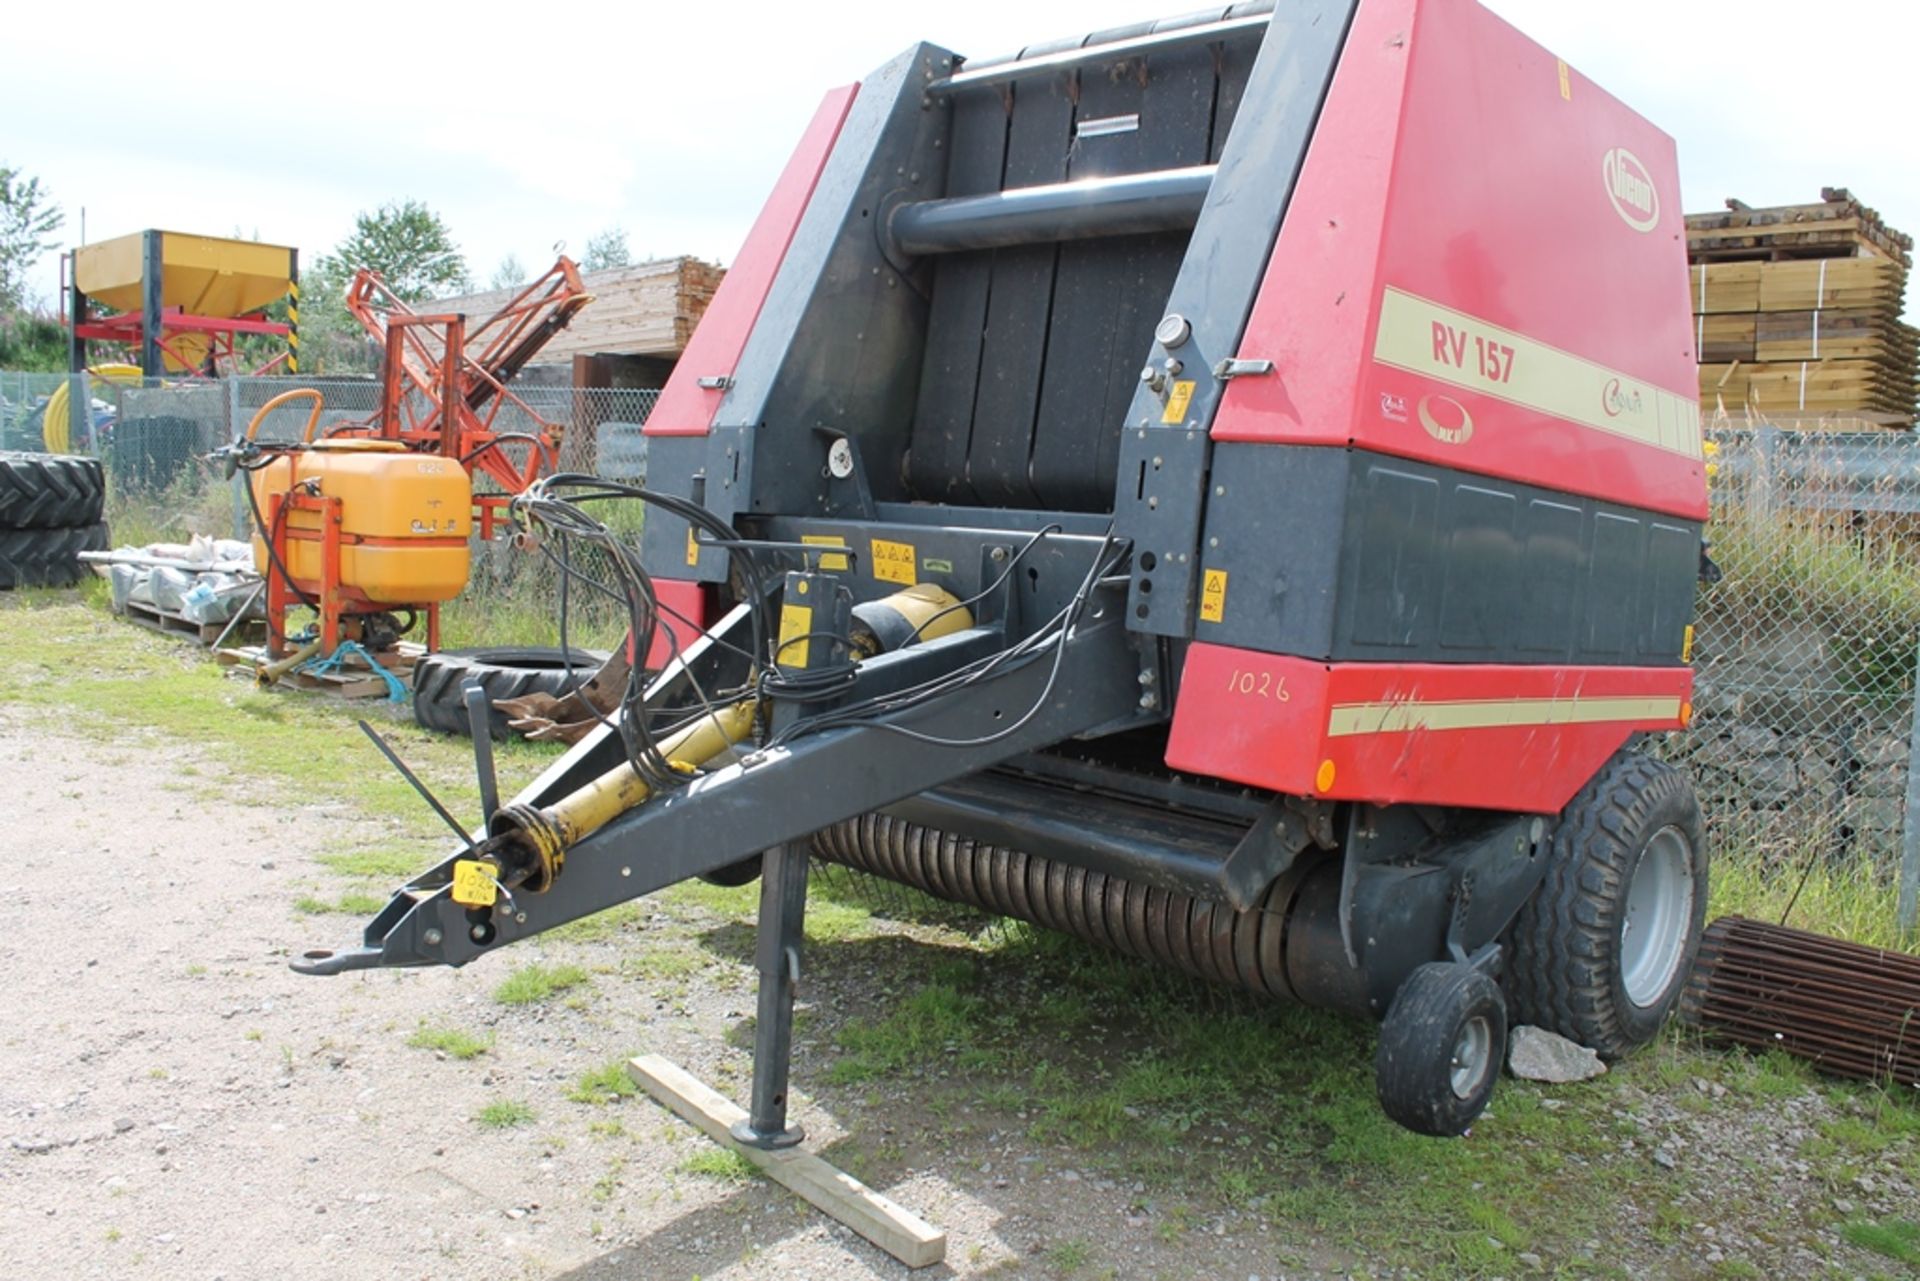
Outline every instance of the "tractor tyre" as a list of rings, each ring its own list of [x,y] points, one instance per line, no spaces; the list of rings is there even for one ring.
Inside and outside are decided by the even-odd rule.
[[[109,547],[107,526],[102,522],[77,527],[45,529],[0,529],[0,590],[24,587],[71,587],[81,582],[88,572],[88,565],[79,559],[79,552],[105,550]]]
[[[1455,962],[1433,962],[1418,967],[1400,987],[1381,1026],[1376,1059],[1376,1087],[1381,1107],[1392,1120],[1414,1132],[1438,1138],[1463,1135],[1487,1106],[1497,1083],[1507,1043],[1507,1009],[1499,984],[1472,966]]]
[[[574,649],[569,654],[556,647],[501,647],[437,652],[423,656],[414,667],[412,682],[414,718],[420,726],[443,733],[469,736],[470,724],[464,700],[465,685],[476,682],[486,693],[490,702],[541,692],[557,696],[590,680],[608,656],[603,652]],[[492,738],[503,739],[511,736],[506,714],[490,705],[489,714]]]
[[[1671,763],[1623,750],[1586,784],[1556,822],[1546,877],[1510,927],[1505,983],[1516,1019],[1568,1037],[1612,1061],[1653,1040],[1680,999],[1700,945],[1708,897],[1707,857],[1701,810],[1688,777]]]
[[[70,529],[93,526],[103,520],[104,478],[99,459],[55,454],[0,451],[0,530],[47,529]]]

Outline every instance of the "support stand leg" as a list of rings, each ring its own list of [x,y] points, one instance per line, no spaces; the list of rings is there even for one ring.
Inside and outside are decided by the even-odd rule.
[[[787,1101],[793,1007],[803,935],[809,856],[806,843],[796,840],[765,852],[757,935],[757,963],[760,974],[751,1105],[748,1117],[732,1126],[731,1135],[741,1144],[766,1150],[790,1147],[802,1141],[802,1129],[787,1124]]]

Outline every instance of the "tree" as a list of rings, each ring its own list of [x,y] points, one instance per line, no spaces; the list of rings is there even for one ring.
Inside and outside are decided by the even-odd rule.
[[[37,177],[27,177],[9,166],[0,165],[0,311],[24,310],[29,300],[29,275],[46,252],[57,246],[53,234],[64,224],[64,216],[57,208],[51,207]]]
[[[505,290],[517,288],[528,281],[526,269],[516,255],[508,253],[497,265],[487,287],[492,290]]]
[[[590,271],[630,265],[632,260],[628,245],[625,231],[617,228],[609,228],[589,238],[581,266]]]
[[[443,221],[421,201],[409,200],[384,204],[375,212],[358,214],[354,232],[318,262],[318,283],[343,289],[355,271],[363,267],[377,271],[388,289],[409,305],[469,288],[468,266]]]

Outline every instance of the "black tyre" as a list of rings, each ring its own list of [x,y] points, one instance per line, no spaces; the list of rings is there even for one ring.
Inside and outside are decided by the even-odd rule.
[[[1418,967],[1401,986],[1381,1026],[1376,1059],[1376,1088],[1382,1108],[1393,1121],[1417,1133],[1439,1137],[1463,1135],[1487,1106],[1498,1079],[1507,1040],[1507,1007],[1499,984],[1471,966],[1453,962],[1433,962]]]
[[[1590,1047],[1609,1061],[1653,1040],[1679,1000],[1699,949],[1708,898],[1707,856],[1701,811],[1688,777],[1673,765],[1642,755],[1616,754],[1561,814],[1554,831],[1550,864],[1542,884],[1511,926],[1506,983],[1516,1019],[1542,1027]]]
[[[464,700],[464,686],[475,681],[486,691],[489,702],[541,692],[558,696],[576,685],[585,685],[606,659],[605,653],[575,649],[568,660],[558,647],[522,647],[445,651],[424,656],[413,669],[413,705],[416,723],[442,733],[469,735],[469,722]],[[496,740],[510,737],[506,715],[496,708],[490,708],[491,733]],[[570,686],[567,668],[569,660],[573,672]]]
[[[79,552],[108,549],[108,527],[102,522],[74,528],[0,530],[0,589],[41,586],[69,587],[79,583],[88,571],[87,565],[78,558]]]
[[[0,529],[67,529],[91,526],[103,520],[104,480],[98,459],[65,455],[0,451]]]

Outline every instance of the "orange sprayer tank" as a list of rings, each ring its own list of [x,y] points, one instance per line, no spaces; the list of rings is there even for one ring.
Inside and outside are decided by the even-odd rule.
[[[311,482],[320,497],[339,499],[341,526],[340,578],[349,593],[374,605],[406,606],[443,602],[459,595],[468,580],[472,498],[470,476],[456,459],[413,452],[397,441],[342,439],[316,443],[310,449],[279,455],[251,475],[251,483],[263,516],[272,519],[272,499]],[[321,591],[323,545],[318,539],[324,519],[320,511],[292,508],[283,515],[290,534],[310,533],[316,537],[287,538],[287,571],[304,592]],[[256,566],[264,575],[270,566],[267,550],[256,529],[253,543]]]

